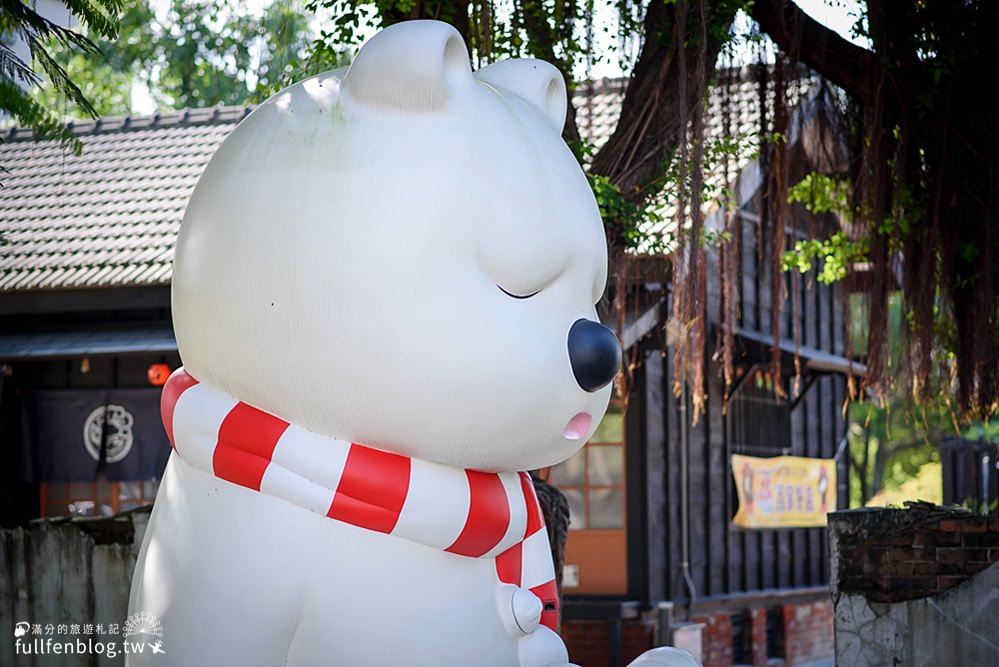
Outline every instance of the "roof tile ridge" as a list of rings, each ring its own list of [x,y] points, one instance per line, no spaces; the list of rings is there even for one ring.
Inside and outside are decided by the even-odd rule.
[[[92,136],[139,129],[211,125],[226,125],[240,122],[255,109],[257,105],[219,105],[201,108],[186,108],[145,114],[110,116],[104,116],[93,119],[70,119],[64,126],[77,136]],[[35,134],[33,128],[14,126],[0,131],[0,142],[32,140]]]

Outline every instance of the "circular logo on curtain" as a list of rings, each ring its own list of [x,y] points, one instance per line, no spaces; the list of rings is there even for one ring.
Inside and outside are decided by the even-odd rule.
[[[133,417],[123,406],[111,404],[99,407],[90,414],[85,422],[83,434],[85,447],[93,459],[99,462],[100,456],[102,433],[107,443],[106,463],[114,463],[123,459],[131,450],[133,443],[133,436],[132,429],[134,421]]]

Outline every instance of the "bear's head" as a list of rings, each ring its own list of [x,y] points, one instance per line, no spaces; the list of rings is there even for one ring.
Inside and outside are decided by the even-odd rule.
[[[173,311],[179,350],[189,373],[208,385],[315,432],[445,464],[490,471],[534,469],[563,460],[582,446],[604,413],[621,351],[609,330],[596,323],[595,303],[605,288],[607,252],[599,213],[583,172],[560,136],[567,104],[564,82],[554,67],[532,59],[493,63],[473,74],[461,35],[445,23],[415,20],[385,29],[363,46],[350,68],[313,77],[282,91],[251,113],[226,139],[206,169],[189,203],[176,249],[173,282]]]

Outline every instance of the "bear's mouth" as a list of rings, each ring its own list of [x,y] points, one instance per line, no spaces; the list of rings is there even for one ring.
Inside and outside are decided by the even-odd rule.
[[[592,416],[586,412],[579,412],[570,419],[566,425],[563,434],[564,438],[568,440],[580,440],[585,436],[592,423]]]

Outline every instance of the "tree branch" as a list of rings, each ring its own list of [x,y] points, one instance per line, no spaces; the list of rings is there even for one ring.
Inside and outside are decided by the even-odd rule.
[[[713,71],[723,40],[712,31],[708,31],[707,44],[687,45],[692,57],[687,58],[683,72],[677,65],[673,38],[676,9],[674,4],[659,2],[650,4],[644,22],[644,43],[625,93],[617,126],[613,134],[594,157],[591,172],[608,177],[626,196],[636,201],[644,200],[650,194],[646,189],[657,177],[662,163],[677,145],[681,136],[679,121],[681,104],[686,107],[688,119],[693,116],[693,106],[700,103],[699,92],[694,85],[686,86],[686,99],[681,101],[679,79],[683,77],[690,81],[698,81],[697,67],[699,59],[693,56],[695,47],[705,49],[703,63],[708,79]],[[710,27],[729,26],[735,13],[735,8],[709,9],[707,20]],[[694,23],[689,30],[693,34]]]
[[[789,0],[755,0],[752,9],[752,16],[772,40],[793,59],[804,63],[862,102],[868,101],[871,95],[869,83],[871,74],[879,65],[874,53],[851,43],[805,14],[795,3]]]

